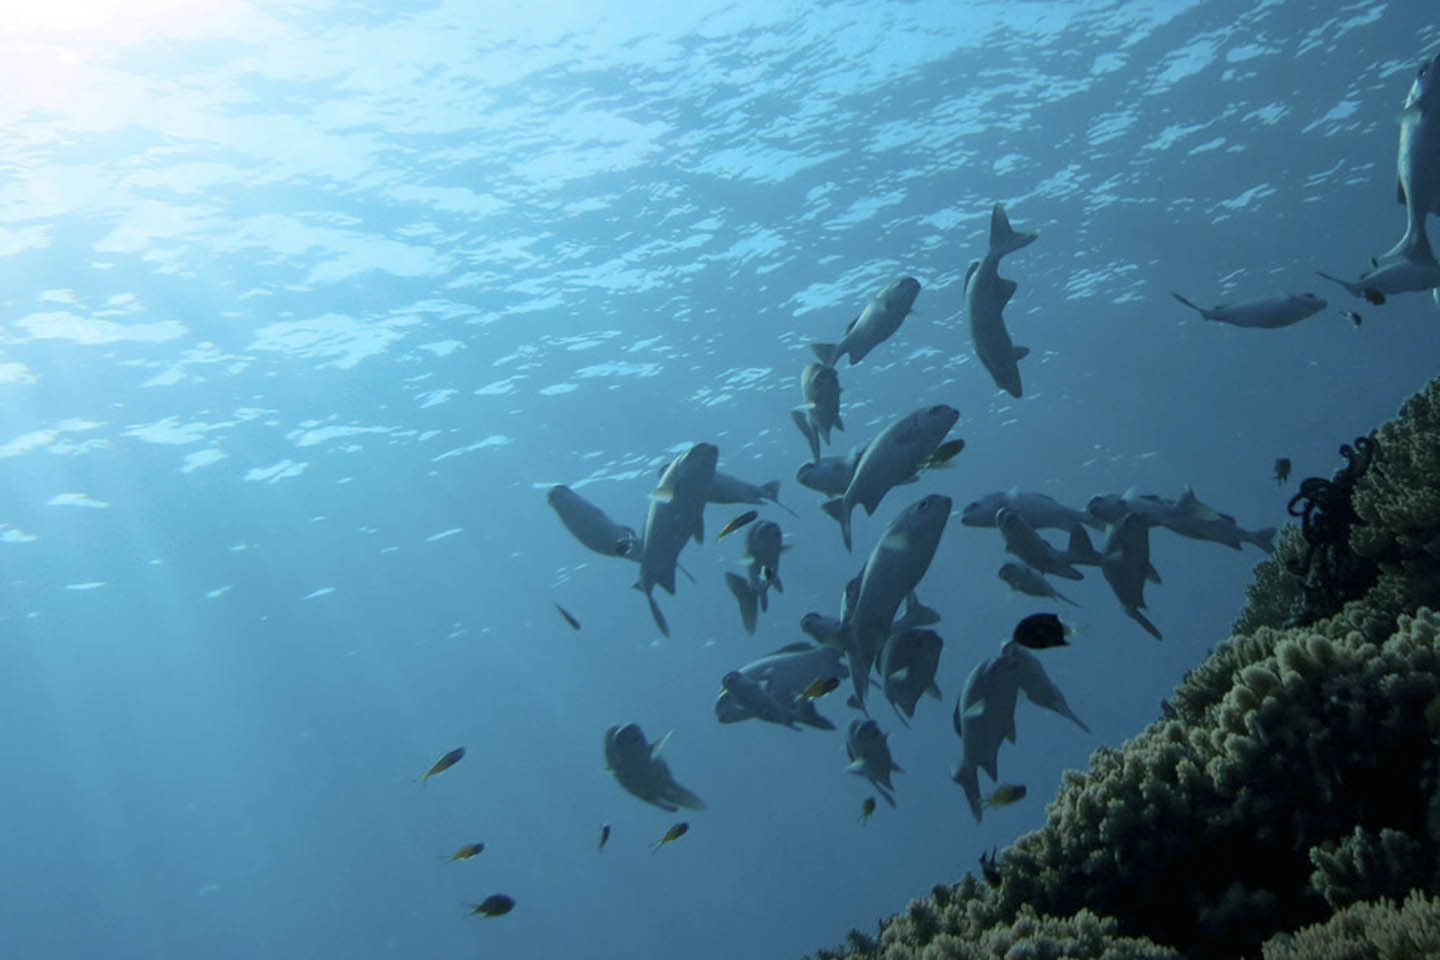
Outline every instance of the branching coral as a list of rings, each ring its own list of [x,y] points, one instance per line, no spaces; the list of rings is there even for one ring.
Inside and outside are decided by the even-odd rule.
[[[1137,952],[1114,956],[1255,957],[1270,937],[1323,921],[1343,904],[1418,888],[1440,893],[1440,617],[1423,605],[1440,607],[1440,387],[1438,380],[1377,435],[1387,457],[1381,470],[1352,449],[1353,516],[1341,525],[1375,575],[1339,578],[1326,588],[1324,618],[1282,629],[1281,611],[1295,598],[1314,599],[1286,565],[1312,547],[1296,534],[1284,538],[1270,567],[1263,566],[1237,632],[1187,677],[1166,706],[1166,715],[1120,749],[1098,749],[1088,771],[1067,773],[1043,829],[1022,837],[997,859],[995,886],[968,877],[883,924],[879,939],[851,956],[954,958],[1018,956],[1104,956],[1125,938]],[[1068,944],[1053,955],[1025,938],[1078,925],[1045,941]],[[1335,533],[1311,514],[1310,526]]]
[[[1268,960],[1419,960],[1440,956],[1440,900],[1417,891],[1411,893],[1398,909],[1391,900],[1355,904],[1333,915],[1327,922],[1308,927],[1293,934],[1279,934],[1263,946],[1263,959]]]

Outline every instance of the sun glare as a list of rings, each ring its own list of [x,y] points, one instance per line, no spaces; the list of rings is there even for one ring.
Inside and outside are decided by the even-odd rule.
[[[0,35],[12,40],[28,37],[57,40],[82,34],[94,39],[103,33],[108,40],[121,45],[139,41],[205,31],[218,13],[233,11],[245,5],[242,0],[38,0],[0,0]]]

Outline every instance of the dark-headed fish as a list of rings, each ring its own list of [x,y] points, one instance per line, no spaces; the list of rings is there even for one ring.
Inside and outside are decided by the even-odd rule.
[[[1072,631],[1055,613],[1036,613],[1023,618],[1014,629],[1012,638],[1017,644],[1032,649],[1045,649],[1069,644],[1065,638]]]
[[[470,915],[482,915],[486,917],[494,917],[506,914],[513,909],[515,902],[511,897],[502,893],[497,893],[489,896],[479,904],[471,904]]]
[[[869,796],[863,801],[860,815],[858,819],[860,823],[865,823],[876,810],[877,802],[875,796]]]
[[[749,510],[738,515],[729,521],[719,532],[716,537],[717,541],[723,538],[730,533],[740,529],[757,519],[759,511]]]
[[[603,824],[601,828],[599,841],[597,849],[603,849],[606,844],[607,843],[611,833],[611,826],[608,824]]]
[[[839,678],[834,676],[823,676],[815,679],[802,691],[798,694],[799,698],[812,700],[823,696],[836,689],[840,682]]]
[[[447,859],[451,862],[461,861],[470,859],[484,851],[484,844],[478,842],[465,845],[458,850]]]
[[[652,853],[657,850],[662,846],[670,843],[676,840],[688,832],[689,826],[687,822],[679,822],[669,828],[659,841],[652,846]]]
[[[1274,479],[1277,484],[1284,484],[1288,479],[1291,473],[1292,465],[1289,458],[1282,457],[1276,459],[1274,465]]]
[[[556,601],[555,606],[557,610],[568,624],[575,630],[580,630],[581,626],[580,622],[560,604]]]
[[[431,777],[448,769],[465,757],[465,747],[457,747],[444,755],[432,765],[430,769],[419,778],[418,782],[424,782]]]
[[[998,887],[1001,882],[1001,876],[998,869],[997,859],[993,847],[991,852],[987,855],[982,853],[979,859],[979,863],[983,877],[988,885],[992,887]]]
[[[1024,798],[1028,789],[1022,785],[1002,785],[996,789],[984,803],[985,807],[1002,806],[1012,804]]]

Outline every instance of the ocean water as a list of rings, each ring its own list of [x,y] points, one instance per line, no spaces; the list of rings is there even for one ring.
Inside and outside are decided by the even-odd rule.
[[[1440,44],[1427,4],[1406,2],[951,2],[695,3],[374,4],[50,0],[0,25],[0,718],[4,834],[0,916],[7,958],[794,957],[843,940],[1038,825],[1063,771],[1140,730],[1178,679],[1227,633],[1260,552],[1152,534],[1154,640],[1123,614],[1097,570],[1072,585],[1074,644],[1044,661],[1091,734],[1022,702],[1000,779],[1029,786],[1028,798],[974,822],[948,772],[961,755],[949,716],[966,674],[1040,604],[1014,595],[994,574],[1006,557],[997,534],[951,521],[919,596],[942,614],[941,703],[924,698],[909,729],[872,696],[897,761],[896,806],[856,822],[870,785],[846,771],[842,693],[820,702],[840,731],[717,724],[712,706],[724,672],[794,640],[807,610],[836,614],[841,588],[902,506],[931,491],[965,502],[1016,485],[1077,505],[1106,490],[1177,495],[1186,484],[1248,528],[1281,524],[1297,480],[1338,467],[1337,447],[1386,418],[1437,369],[1440,311],[1424,294],[1365,305],[1312,271],[1354,276],[1403,232],[1393,184],[1399,111],[1418,63]],[[638,529],[660,467],[699,440],[719,445],[722,469],[756,482],[782,479],[785,588],[747,637],[721,575],[739,567],[742,536],[686,548],[676,597],[657,593],[673,636],[659,637],[628,562],[592,555],[565,533],[543,494],[563,482]],[[811,342],[835,339],[873,293],[904,272],[923,283],[915,314],[858,366],[839,365],[846,430],[826,453],[841,453],[920,405],[955,405],[965,452],[856,519],[854,555],[793,473],[809,452],[789,418]],[[998,393],[968,343],[962,285],[997,201],[1040,239],[1001,264],[1020,287],[1006,318],[1025,359],[1023,400]],[[708,809],[671,815],[625,794],[603,768],[604,729],[637,721]],[[1286,330],[1243,330],[1205,321],[1170,298],[1172,289],[1204,304],[1312,290],[1331,307]],[[517,901],[507,917],[471,918],[464,907],[498,891]],[[466,759],[420,786],[414,779],[459,744]],[[650,847],[679,818],[692,830],[658,852]],[[444,862],[472,840],[487,848],[469,863]],[[1287,487],[1270,479],[1278,456],[1296,465]],[[741,508],[709,507],[711,532]]]

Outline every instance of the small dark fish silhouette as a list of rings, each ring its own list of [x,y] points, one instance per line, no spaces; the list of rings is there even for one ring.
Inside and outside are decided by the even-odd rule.
[[[1069,645],[1065,638],[1071,631],[1055,613],[1036,613],[1023,618],[1014,629],[1012,639],[1021,646],[1037,650]]]
[[[1384,293],[1377,289],[1368,287],[1362,289],[1362,294],[1367,301],[1374,305],[1384,305],[1386,302],[1386,297]]]
[[[601,828],[599,841],[597,849],[603,849],[606,844],[607,843],[611,833],[611,826],[608,824],[603,824]]]
[[[988,855],[982,853],[979,859],[980,868],[986,883],[992,887],[998,887],[1001,882],[1001,878],[994,849]]]
[[[577,631],[581,629],[581,625],[579,621],[556,601],[555,606],[557,610],[571,627]]]
[[[1277,484],[1284,484],[1288,479],[1291,473],[1292,465],[1289,458],[1282,457],[1276,459],[1274,465],[1274,479]]]
[[[859,821],[864,824],[876,810],[877,802],[874,796],[869,796],[863,801]]]
[[[470,915],[482,915],[488,917],[494,917],[504,915],[513,909],[515,902],[511,897],[502,893],[497,893],[489,896],[479,904],[471,904]]]
[[[484,844],[479,842],[466,845],[458,850],[447,859],[451,862],[466,860],[473,858],[484,850]]]
[[[661,847],[674,841],[688,832],[689,826],[687,822],[679,822],[667,830],[663,837],[652,846],[652,853]]]
[[[444,755],[425,773],[417,781],[423,783],[431,777],[448,769],[465,757],[465,747],[457,747]]]
[[[1340,311],[1341,316],[1349,320],[1357,327],[1361,326],[1363,322],[1363,317],[1358,312],[1352,311]]]
[[[734,517],[721,529],[717,535],[716,540],[722,539],[727,535],[747,525],[757,519],[758,515],[758,511],[754,510],[748,510]]]

